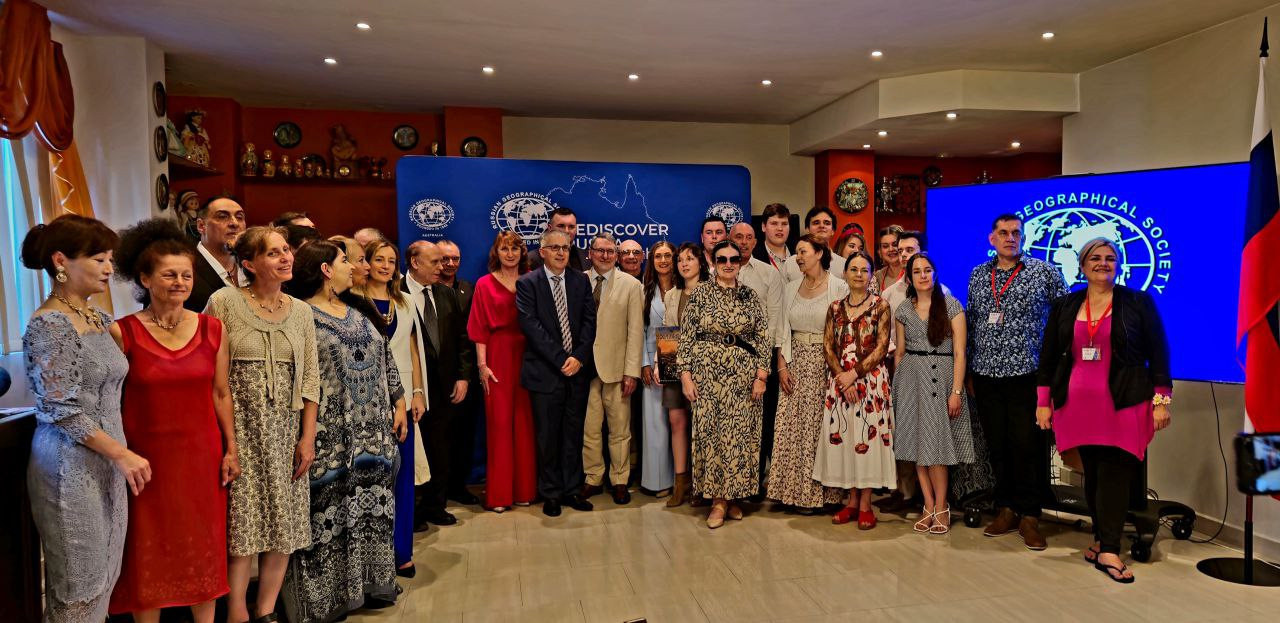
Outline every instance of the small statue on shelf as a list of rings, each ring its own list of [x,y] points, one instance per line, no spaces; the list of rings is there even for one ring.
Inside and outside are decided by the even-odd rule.
[[[262,177],[267,178],[273,178],[276,173],[276,165],[273,159],[273,153],[271,149],[266,149],[263,153],[263,159],[261,164],[262,172]]]
[[[314,159],[310,158],[306,158],[304,166],[304,173],[306,178],[311,178],[315,176],[316,172],[316,164]]]
[[[166,118],[165,123],[167,142],[167,149],[168,153],[184,158],[187,158],[187,152],[181,138],[180,134],[170,119]]]
[[[385,158],[374,158],[370,157],[368,161],[369,167],[368,165],[367,176],[371,179],[381,179],[383,167],[385,166],[386,160]]]
[[[247,177],[257,176],[258,172],[259,162],[258,156],[255,151],[255,145],[252,143],[246,143],[244,152],[240,160],[240,175]]]
[[[281,157],[281,163],[279,167],[279,172],[282,177],[292,177],[294,169],[293,165],[288,154],[283,154]]]
[[[304,178],[305,172],[305,165],[307,160],[305,156],[297,159],[294,166],[294,176],[296,179],[300,179]]]
[[[174,215],[178,222],[180,228],[194,241],[199,241],[201,236],[196,224],[197,215],[200,204],[199,195],[193,190],[185,189],[178,192],[176,198]]]
[[[203,125],[206,113],[201,109],[194,109],[186,112],[186,119],[180,136],[187,154],[187,158],[199,165],[206,167],[210,167],[210,139]]]
[[[356,141],[348,134],[346,128],[341,124],[331,127],[331,153],[333,157],[333,169],[342,177],[348,177],[356,171],[356,162],[357,158],[356,147]],[[347,171],[346,176],[341,173]]]

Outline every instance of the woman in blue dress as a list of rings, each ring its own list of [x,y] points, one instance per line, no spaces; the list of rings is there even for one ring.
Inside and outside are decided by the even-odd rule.
[[[662,403],[663,387],[657,372],[656,329],[664,324],[665,308],[664,297],[675,285],[675,245],[666,241],[660,241],[651,247],[643,276],[646,315],[645,320],[645,343],[642,372],[643,392],[643,435],[641,488],[663,497],[668,494],[675,481],[670,429],[666,409]]]

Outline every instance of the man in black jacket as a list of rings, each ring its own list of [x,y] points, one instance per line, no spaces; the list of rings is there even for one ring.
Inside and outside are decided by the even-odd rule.
[[[427,362],[426,379],[430,401],[429,411],[419,424],[432,473],[432,479],[423,486],[419,522],[450,526],[457,521],[445,508],[447,498],[466,505],[477,504],[479,500],[464,487],[470,461],[471,427],[460,404],[465,399],[474,364],[473,344],[466,337],[466,313],[456,291],[439,283],[442,252],[435,244],[423,240],[411,244],[406,253],[408,269],[403,286],[418,307],[424,329],[423,343]]]
[[[238,287],[247,283],[243,271],[237,264],[232,248],[239,236],[246,228],[246,214],[244,209],[233,196],[224,194],[210,198],[198,210],[196,216],[196,226],[202,238],[196,247],[197,255],[194,262],[194,277],[190,296],[184,304],[185,308],[197,312],[203,312],[211,295],[216,291],[226,286]]]

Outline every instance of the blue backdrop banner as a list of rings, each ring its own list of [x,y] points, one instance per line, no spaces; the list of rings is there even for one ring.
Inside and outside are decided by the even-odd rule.
[[[585,250],[594,234],[605,230],[621,240],[636,239],[646,248],[659,240],[698,241],[701,220],[712,213],[723,217],[730,226],[743,219],[750,209],[750,177],[746,167],[731,165],[644,164],[417,156],[402,157],[397,167],[397,195],[399,236],[402,249],[417,240],[451,239],[462,248],[461,276],[473,280],[485,272],[488,251],[498,230],[515,230],[533,250],[548,221],[549,213],[557,207],[568,207],[577,214],[579,227],[576,245]]]

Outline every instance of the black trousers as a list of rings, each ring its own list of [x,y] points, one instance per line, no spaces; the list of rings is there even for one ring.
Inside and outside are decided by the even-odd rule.
[[[419,423],[419,427],[431,472],[431,480],[420,486],[420,503],[424,508],[441,510],[445,508],[448,495],[464,490],[469,475],[474,441],[474,424],[465,403],[453,404],[450,399],[453,389],[452,384],[438,383],[428,378],[429,410]]]
[[[1082,446],[1078,448],[1085,472],[1084,476],[1086,499],[1091,513],[1095,538],[1100,542],[1100,552],[1119,554],[1127,512],[1132,509],[1139,510],[1145,507],[1145,481],[1142,462],[1132,454],[1119,448],[1110,446]]]
[[[763,402],[759,466],[761,491],[764,491],[771,462],[774,437],[776,414],[780,388],[776,350],[772,350],[774,354],[770,358],[770,372],[766,382],[765,392],[763,396]]]
[[[1035,416],[1037,397],[1035,374],[1001,378],[976,375],[972,377],[977,410],[986,440],[995,481],[993,496],[996,508],[1009,508],[1023,516],[1040,517],[1043,502],[1048,498],[1048,479],[1050,459],[1050,444],[1048,434],[1037,427]]]
[[[561,379],[555,389],[549,392],[529,391],[536,442],[538,473],[538,493],[545,500],[558,500],[577,493],[584,482],[583,460],[582,455],[589,380],[583,372],[573,377]]]

